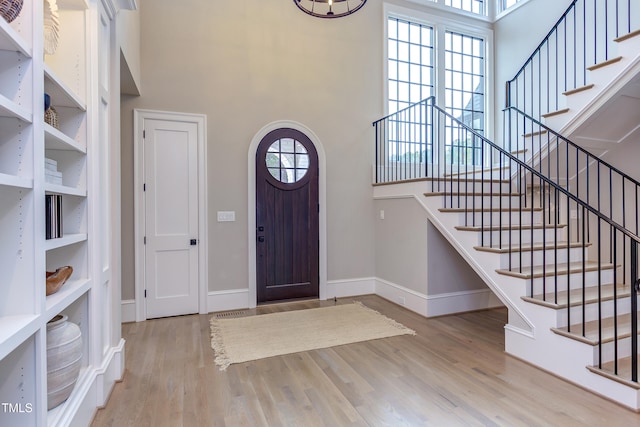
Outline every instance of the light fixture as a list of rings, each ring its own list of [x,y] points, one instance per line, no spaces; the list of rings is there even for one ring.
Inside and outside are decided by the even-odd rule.
[[[349,15],[357,11],[365,4],[367,0],[293,0],[296,5],[303,11],[308,14],[316,17],[325,18],[336,18]]]

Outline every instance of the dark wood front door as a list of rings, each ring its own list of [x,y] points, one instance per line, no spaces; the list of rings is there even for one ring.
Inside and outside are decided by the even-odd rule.
[[[298,298],[319,297],[319,238],[318,157],[314,145],[306,135],[294,129],[283,128],[272,131],[263,138],[259,145],[256,156],[256,209],[257,303]]]

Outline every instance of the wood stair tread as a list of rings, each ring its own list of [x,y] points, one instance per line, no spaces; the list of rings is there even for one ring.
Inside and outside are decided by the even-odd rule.
[[[399,184],[421,182],[461,183],[469,183],[474,182],[480,184],[487,183],[504,184],[508,184],[512,181],[509,180],[501,179],[482,178],[476,179],[467,178],[453,179],[451,177],[447,178],[442,178],[425,177],[421,178],[407,179],[395,181],[388,181],[380,183],[375,183],[371,185],[375,187],[380,186]]]
[[[557,224],[553,225],[545,224],[521,224],[523,225],[515,224],[510,225],[496,226],[457,226],[453,227],[457,230],[462,231],[482,232],[480,231],[508,231],[510,230],[515,231],[519,230],[544,229],[562,228],[566,227],[566,224]]]
[[[489,212],[515,212],[513,213],[524,212],[528,213],[532,212],[538,212],[544,210],[540,207],[528,207],[515,209],[505,208],[491,208],[493,207],[485,208],[472,208],[443,208],[437,209],[441,212],[446,213],[462,213],[466,212],[470,213]]]
[[[587,66],[587,70],[592,71],[599,69],[618,62],[622,60],[622,56],[619,56],[614,58],[598,63],[588,67]]]
[[[474,168],[452,173],[445,173],[444,176],[447,177],[451,177],[456,176],[473,174],[482,173],[487,172],[485,173],[490,173],[498,171],[506,171],[511,168],[508,166],[494,166],[496,167],[478,168]]]
[[[615,39],[613,40],[616,42],[620,42],[630,39],[639,35],[640,35],[640,29],[634,31],[618,37]]]
[[[542,114],[543,119],[544,118],[548,118],[563,114],[569,112],[570,110],[569,108],[565,108],[555,111],[549,112],[545,114]]]
[[[563,95],[568,96],[575,94],[592,89],[595,85],[593,84],[589,84],[584,86],[573,89],[563,92]]]
[[[510,271],[507,269],[497,269],[496,272],[500,274],[525,279],[546,277],[550,277],[583,272],[583,270],[586,272],[598,271],[598,267],[602,270],[609,270],[615,268],[614,264],[606,263],[607,264],[601,263],[600,265],[595,261],[588,261],[584,262],[580,261],[579,262],[565,263],[558,263],[557,265],[533,266],[533,268],[529,266],[520,268],[516,271]]]
[[[422,194],[427,197],[438,196],[462,196],[467,197],[482,196],[487,197],[494,196],[517,197],[523,196],[522,194],[513,192],[512,193],[492,192],[467,192],[445,191],[438,192],[426,192]]]
[[[594,366],[586,366],[590,371],[626,385],[635,389],[640,389],[640,383],[632,381],[632,358],[630,357],[618,358],[618,365],[617,374],[616,371],[614,361],[603,363],[601,368]],[[638,359],[638,366],[640,366],[640,356]],[[639,368],[637,372],[640,372]]]
[[[577,324],[571,325],[570,332],[568,327],[555,328],[551,328],[552,331],[560,335],[575,339],[581,342],[595,346],[601,343],[606,343],[614,341],[615,335],[614,317],[602,318],[602,339],[599,341],[599,330],[598,321],[589,321],[584,324],[584,335],[582,324]],[[631,337],[631,314],[617,315],[617,336],[618,340]],[[640,324],[640,317],[637,322]]]
[[[568,308],[567,299],[570,298],[570,306],[574,307],[582,305],[583,301],[587,304],[597,303],[599,299],[602,301],[609,301],[614,299],[614,285],[609,284],[601,286],[601,290],[600,299],[598,296],[598,287],[596,286],[585,288],[585,294],[583,300],[583,294],[581,289],[571,290],[570,292],[564,291],[557,292],[557,296],[553,293],[547,293],[544,298],[542,294],[535,295],[532,297],[520,297],[525,301],[536,304],[555,309],[559,309]],[[624,298],[630,296],[631,290],[629,286],[624,284],[617,284],[615,287],[616,292],[615,295],[616,298]]]
[[[520,252],[526,252],[546,250],[574,248],[585,247],[591,246],[591,243],[575,242],[569,243],[565,241],[561,241],[556,244],[555,242],[546,242],[546,244],[539,243],[532,246],[531,244],[516,245],[513,247],[495,247],[475,246],[474,249],[479,251],[502,254],[513,252],[517,253]]]
[[[524,134],[525,135],[521,135],[525,138],[530,138],[536,136],[541,136],[548,133],[548,131],[546,130],[540,130],[542,131],[538,131]]]

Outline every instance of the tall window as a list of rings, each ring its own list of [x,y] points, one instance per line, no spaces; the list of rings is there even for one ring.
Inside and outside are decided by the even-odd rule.
[[[445,63],[440,65],[440,69],[436,70],[434,61],[436,41],[434,27],[397,18],[389,17],[388,22],[388,110],[390,114],[437,93],[437,87],[444,87],[444,98],[436,101],[457,119],[479,132],[484,132],[485,114],[485,44],[482,38],[451,31],[442,32]]]
[[[433,28],[418,23],[414,23],[401,19],[390,17],[388,21],[388,89],[389,113],[393,113],[423,99],[433,95],[434,64],[433,55],[434,50],[433,39]]]
[[[462,32],[447,30],[441,25],[430,26],[425,24],[395,17],[388,17],[388,113],[392,114],[435,94],[437,103],[456,119],[481,134],[485,134],[485,92],[486,44],[484,38]],[[395,157],[394,161],[421,161],[426,158],[430,160],[435,148],[421,136],[428,134],[430,124],[425,124],[423,118],[403,112],[390,120],[389,131],[390,154]],[[444,142],[444,158],[447,162],[478,164],[482,161],[479,148],[472,145],[476,137],[466,141],[453,134],[454,123],[449,121],[444,126],[450,130]],[[465,160],[460,160],[460,153],[464,153]]]
[[[480,38],[449,31],[445,35],[445,106],[449,113],[466,125],[481,133],[484,132],[485,79],[484,74],[484,41]]]

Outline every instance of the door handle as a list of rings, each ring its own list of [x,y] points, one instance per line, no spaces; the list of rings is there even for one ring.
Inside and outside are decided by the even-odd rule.
[[[190,241],[190,245],[193,246],[197,245],[197,239],[191,239]]]
[[[264,226],[259,226],[258,229],[259,232],[263,232],[264,230]]]
[[[263,242],[265,241],[265,237],[263,236],[259,236],[258,238],[258,242]]]

